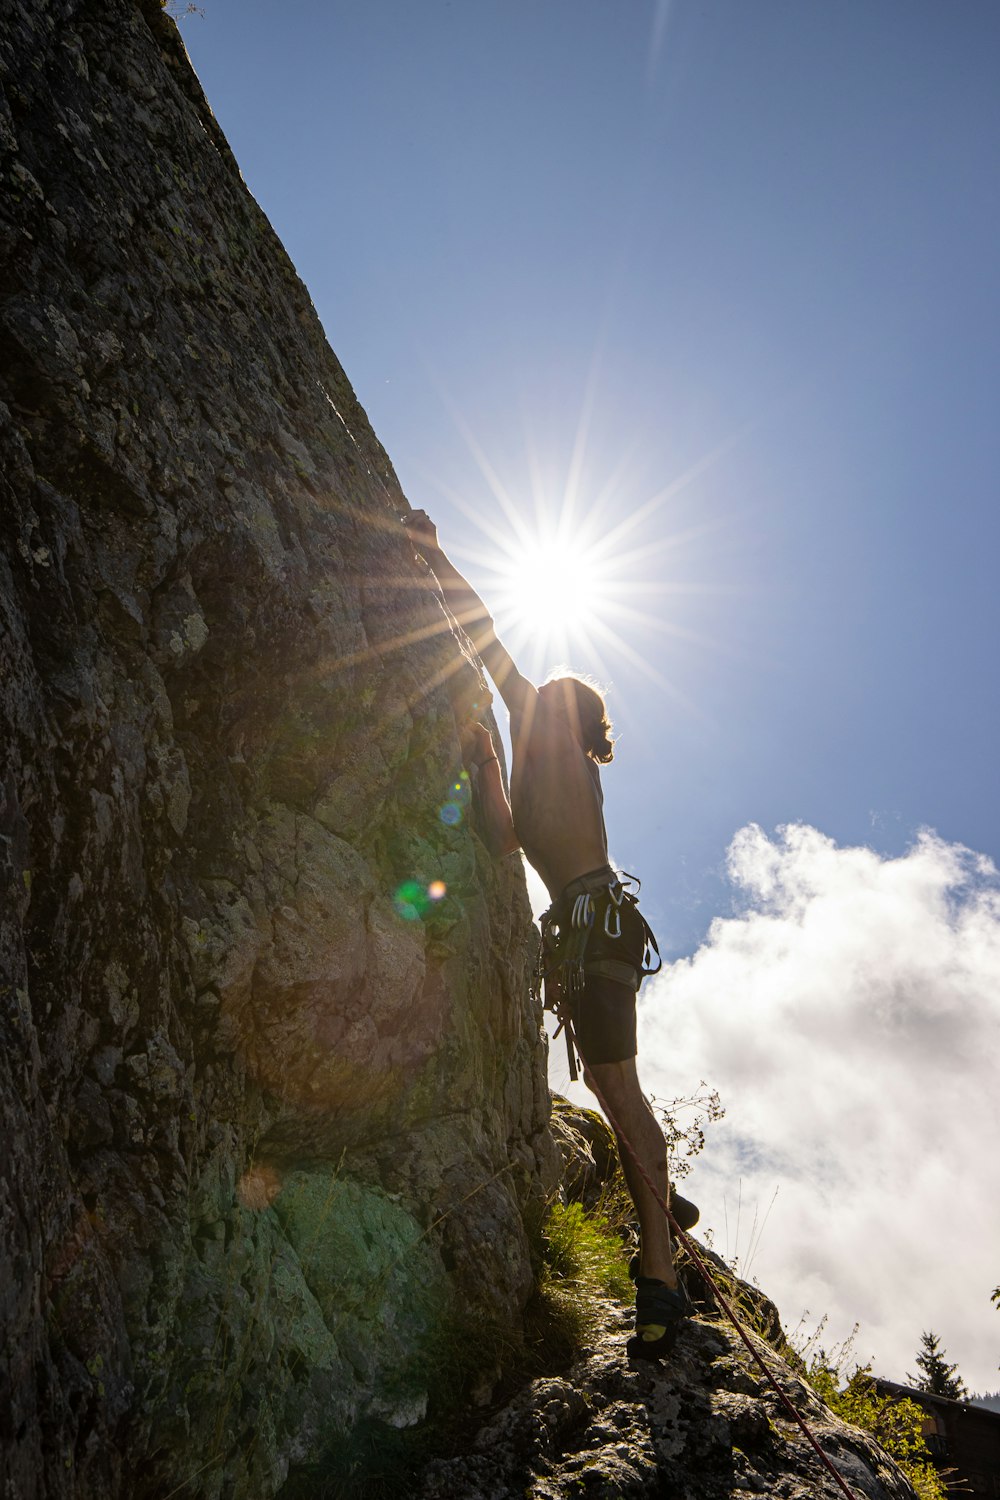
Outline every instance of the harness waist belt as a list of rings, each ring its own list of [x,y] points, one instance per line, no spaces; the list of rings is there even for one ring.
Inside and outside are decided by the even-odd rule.
[[[641,979],[640,971],[632,965],[622,961],[602,958],[584,962],[585,974],[603,977],[638,991]]]
[[[584,894],[596,894],[607,889],[609,884],[618,882],[618,875],[611,866],[607,865],[585,873],[567,884],[551,908],[553,910],[564,902]]]

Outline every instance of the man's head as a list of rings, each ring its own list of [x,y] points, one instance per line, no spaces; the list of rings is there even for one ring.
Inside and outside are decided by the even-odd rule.
[[[602,694],[592,683],[575,674],[561,672],[540,688],[539,692],[565,716],[586,754],[599,763],[605,764],[613,760],[614,744],[611,735],[611,725]]]

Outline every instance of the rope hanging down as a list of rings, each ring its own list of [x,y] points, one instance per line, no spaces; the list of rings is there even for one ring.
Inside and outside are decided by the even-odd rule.
[[[759,1367],[785,1409],[802,1432],[825,1468],[832,1476],[847,1500],[859,1500],[822,1448],[804,1419],[780,1386],[760,1353],[754,1347],[725,1296],[716,1285],[706,1264],[687,1234],[679,1228],[668,1206],[663,1200],[627,1137],[620,1129],[600,1089],[590,1073],[588,1083],[619,1140],[623,1143],[640,1175],[667,1219],[672,1233],[683,1246],[705,1283],[711,1295],[730,1321],[755,1362]],[[572,1024],[568,1019],[566,1023],[568,1036],[576,1047]]]

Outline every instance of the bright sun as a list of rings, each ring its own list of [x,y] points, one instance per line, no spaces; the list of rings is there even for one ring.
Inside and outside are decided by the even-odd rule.
[[[681,595],[698,591],[690,576],[690,547],[706,529],[705,523],[675,527],[681,492],[719,456],[713,452],[638,503],[631,497],[626,466],[612,471],[585,495],[581,484],[586,444],[583,430],[564,482],[534,455],[525,492],[515,499],[471,434],[465,436],[497,505],[487,510],[449,495],[479,534],[471,546],[455,548],[456,556],[495,618],[499,633],[524,674],[539,682],[554,667],[567,666],[592,673],[610,684],[625,663],[681,701],[681,693],[661,670],[667,654],[660,643],[663,637],[700,641],[682,623]],[[674,525],[664,526],[663,509],[672,504]],[[682,554],[687,577],[677,577]],[[542,476],[556,481],[551,490]]]
[[[490,551],[476,550],[477,573],[488,571],[483,591],[494,614],[499,632],[528,674],[539,675],[558,663],[568,663],[609,676],[610,662],[621,648],[629,651],[612,625],[621,624],[629,609],[623,597],[626,586],[621,556],[596,539],[594,525],[571,525],[564,519],[541,519],[533,531],[522,523],[505,535],[498,531]]]
[[[516,615],[516,621],[533,634],[574,633],[602,608],[601,577],[596,558],[583,548],[553,540],[525,550],[519,562],[513,560],[503,597],[498,599],[498,608]]]

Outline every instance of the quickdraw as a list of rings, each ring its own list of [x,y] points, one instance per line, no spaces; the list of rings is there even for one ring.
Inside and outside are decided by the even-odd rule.
[[[623,886],[611,884],[608,888],[609,902],[604,919],[604,929],[606,934],[613,939],[621,938],[621,905],[626,893]],[[613,918],[616,924],[616,930],[612,931],[608,921]]]
[[[571,925],[578,930],[592,925],[594,918],[594,906],[592,896],[588,893],[582,893],[575,898],[571,921]]]

